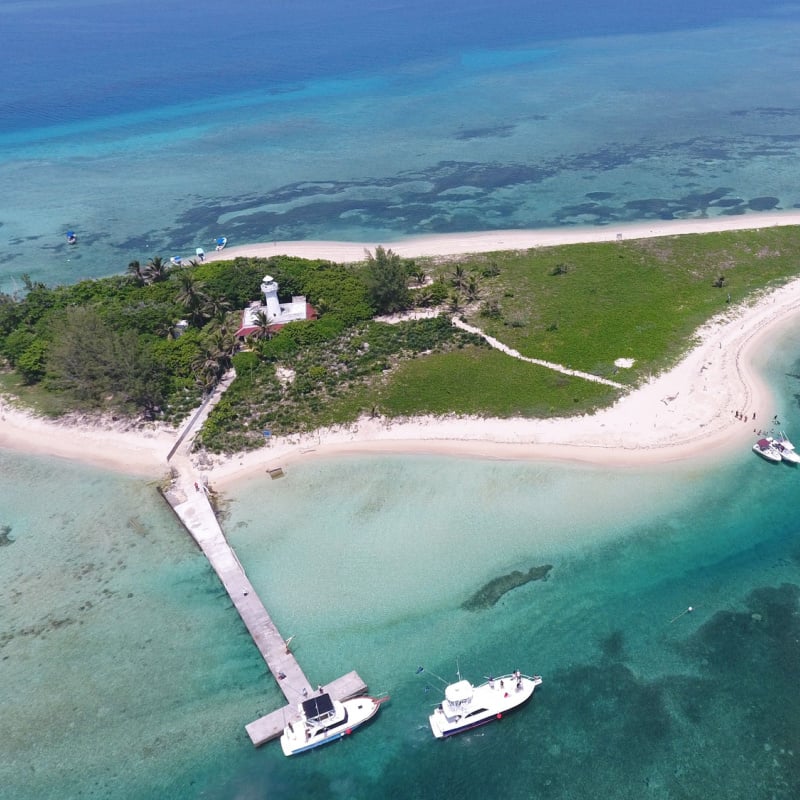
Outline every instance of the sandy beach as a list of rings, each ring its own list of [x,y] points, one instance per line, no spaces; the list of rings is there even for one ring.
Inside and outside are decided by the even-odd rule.
[[[52,421],[15,408],[0,396],[0,447],[34,455],[44,455],[75,460],[103,468],[135,475],[158,478],[168,473],[167,456],[179,433],[165,426],[144,426],[140,427],[122,426],[101,421],[91,424],[72,419],[64,421]]]
[[[603,227],[577,227],[531,230],[505,230],[459,233],[413,237],[394,242],[280,241],[226,247],[223,251],[206,253],[205,261],[243,257],[266,257],[284,255],[349,263],[363,261],[365,250],[374,251],[376,246],[382,245],[407,258],[428,256],[437,257],[574,244],[649,238],[664,236],[756,229],[800,224],[800,211],[787,211],[701,219],[660,220]]]
[[[769,428],[773,413],[769,393],[757,376],[757,360],[769,338],[794,321],[800,311],[800,279],[711,321],[698,332],[696,346],[675,368],[648,381],[645,385],[621,398],[615,405],[594,415],[556,419],[415,418],[404,421],[362,418],[352,425],[321,430],[309,435],[277,438],[259,451],[207,459],[197,465],[215,486],[223,487],[245,475],[304,458],[359,453],[409,453],[509,459],[550,459],[621,465],[655,464],[674,460],[719,455],[727,450],[748,447],[760,427]],[[134,474],[159,477],[167,471],[166,458],[179,433],[161,426],[126,429],[77,423],[52,422],[17,410],[0,398],[0,447],[19,451],[68,458]],[[800,213],[669,222],[614,228],[571,229],[554,231],[512,231],[428,237],[391,244],[393,250],[405,256],[456,254],[606,240],[716,231],[748,229],[800,223]],[[365,248],[375,247],[364,243],[295,242],[262,244],[225,249],[208,257],[265,256],[280,253],[345,261],[362,259]]]

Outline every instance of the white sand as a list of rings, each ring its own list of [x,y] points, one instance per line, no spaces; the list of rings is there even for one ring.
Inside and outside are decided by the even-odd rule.
[[[364,418],[351,426],[319,431],[313,435],[281,438],[255,452],[215,459],[208,478],[220,487],[248,473],[316,455],[338,455],[346,453],[426,453],[491,458],[548,459],[636,465],[718,454],[728,448],[744,448],[754,440],[754,428],[768,427],[773,414],[770,397],[751,365],[760,343],[796,318],[800,307],[800,283],[798,279],[749,306],[731,310],[725,318],[712,321],[697,334],[699,343],[677,367],[621,399],[611,408],[590,416],[545,420],[525,419],[421,418],[400,422]],[[157,477],[167,471],[166,456],[178,433],[159,426],[128,431],[111,426],[53,423],[18,411],[0,401],[0,447],[75,459],[114,469]],[[499,232],[410,239],[390,246],[403,256],[452,254],[615,239],[619,233],[628,238],[800,224],[800,212],[674,222],[613,228]],[[264,256],[280,253],[345,261],[361,259],[371,244],[302,242],[255,245],[229,249],[209,257]],[[748,423],[735,419],[734,411],[746,412]]]
[[[788,211],[714,218],[659,221],[601,227],[579,227],[533,230],[508,230],[470,233],[460,233],[413,237],[394,242],[278,241],[228,247],[224,251],[207,253],[204,260],[232,259],[238,256],[267,258],[276,255],[286,255],[348,263],[364,261],[366,250],[372,251],[381,244],[404,257],[441,256],[523,249],[568,244],[614,241],[620,236],[623,240],[649,238],[661,236],[754,229],[800,224],[800,211]]]
[[[53,421],[18,410],[0,397],[0,447],[32,454],[62,457],[117,471],[156,478],[168,472],[166,457],[178,433],[165,426],[127,428],[113,423],[84,423],[73,421]]]
[[[309,436],[285,437],[260,450],[216,460],[209,478],[220,487],[246,474],[313,456],[379,453],[421,453],[507,459],[553,459],[594,463],[636,466],[704,456],[717,457],[728,450],[748,448],[755,439],[754,429],[768,427],[774,413],[769,393],[755,372],[753,362],[766,338],[797,319],[800,308],[800,278],[748,307],[732,310],[726,319],[713,320],[698,333],[699,343],[678,366],[622,398],[614,406],[590,416],[544,420],[528,419],[420,418],[403,422],[363,419],[349,427],[323,430]],[[747,415],[747,423],[734,417],[736,410]]]

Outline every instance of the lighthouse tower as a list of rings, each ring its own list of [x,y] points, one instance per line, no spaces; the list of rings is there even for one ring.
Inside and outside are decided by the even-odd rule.
[[[269,320],[276,320],[282,316],[282,311],[278,299],[278,284],[271,276],[267,275],[263,279],[261,286],[261,290],[265,298],[264,308],[266,315]]]

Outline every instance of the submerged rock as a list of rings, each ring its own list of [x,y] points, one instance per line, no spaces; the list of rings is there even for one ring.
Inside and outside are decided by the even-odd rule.
[[[0,528],[0,546],[6,546],[12,544],[15,540],[10,537],[11,529],[11,525],[2,525]]]
[[[495,605],[503,595],[512,590],[533,581],[546,580],[553,565],[548,564],[531,568],[527,573],[517,570],[494,579],[485,585],[460,606],[465,610],[474,611],[488,608]]]

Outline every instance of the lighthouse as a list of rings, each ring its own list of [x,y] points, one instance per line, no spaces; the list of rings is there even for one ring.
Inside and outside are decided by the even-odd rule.
[[[264,296],[264,309],[268,319],[271,321],[277,321],[282,315],[282,310],[278,298],[278,283],[270,275],[266,275],[261,284],[261,290]]]
[[[291,302],[282,304],[278,300],[278,284],[272,276],[265,275],[260,286],[264,299],[263,303],[257,300],[253,302],[243,311],[241,325],[236,335],[241,339],[261,331],[263,336],[263,326],[258,317],[263,312],[266,316],[270,329],[273,333],[289,322],[316,319],[317,313],[307,302],[305,296],[293,296]]]

